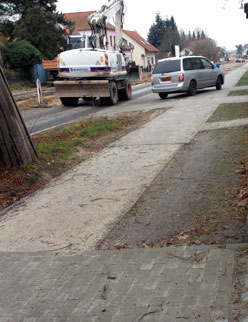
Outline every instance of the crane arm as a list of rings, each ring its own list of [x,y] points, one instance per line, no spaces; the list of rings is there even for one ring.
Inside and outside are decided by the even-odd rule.
[[[116,46],[119,50],[121,49],[122,37],[123,20],[124,10],[124,4],[123,0],[112,0],[111,4],[102,6],[101,10],[92,14],[88,18],[88,22],[91,28],[92,34],[91,36],[94,41],[95,39],[96,47],[100,48],[104,48],[103,40],[107,33],[106,29],[107,23],[111,18],[115,17]]]

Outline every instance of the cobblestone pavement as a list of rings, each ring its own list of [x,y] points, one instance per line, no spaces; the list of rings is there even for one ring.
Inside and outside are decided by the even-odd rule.
[[[81,322],[95,321],[108,322],[147,322],[168,321],[227,322],[235,260],[235,249],[223,249],[212,246],[185,247],[187,246],[155,249],[122,250],[110,251],[96,251],[75,255],[48,253],[0,253],[0,322]]]

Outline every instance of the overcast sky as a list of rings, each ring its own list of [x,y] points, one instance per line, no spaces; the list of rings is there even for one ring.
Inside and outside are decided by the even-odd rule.
[[[154,0],[150,1],[138,0],[124,0],[127,8],[124,21],[124,29],[138,31],[140,35],[146,38],[150,27],[155,21],[156,12],[160,12],[162,18],[174,16],[176,22],[179,29],[183,29],[185,32],[192,31],[197,27],[204,30],[210,38],[215,39],[218,45],[230,49],[235,49],[235,45],[248,43],[248,20],[245,15],[244,11],[240,9],[240,0],[163,0]],[[58,0],[57,5],[57,10],[64,13],[96,10],[100,10],[101,6],[109,2],[106,0]]]

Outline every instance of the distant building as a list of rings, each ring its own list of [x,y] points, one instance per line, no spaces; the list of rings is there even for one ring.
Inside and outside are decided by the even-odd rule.
[[[246,45],[243,45],[242,50],[242,55],[243,57],[248,55],[248,44],[244,44]]]
[[[129,45],[133,47],[133,59],[136,63],[136,64],[141,66],[144,68],[146,68],[156,63],[156,54],[160,51],[155,47],[149,43],[135,31],[123,30],[123,36],[124,40],[126,40]]]
[[[180,55],[183,56],[190,56],[194,54],[193,49],[188,46],[189,47],[185,47],[182,51],[181,49]]]

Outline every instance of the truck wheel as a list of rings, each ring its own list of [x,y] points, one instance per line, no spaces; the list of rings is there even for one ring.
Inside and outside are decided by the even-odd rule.
[[[80,100],[76,97],[61,97],[60,99],[63,105],[66,106],[77,106],[78,104],[78,100]]]
[[[113,81],[112,80],[109,84],[110,97],[107,98],[106,101],[108,105],[116,105],[118,101],[118,91],[116,83]]]
[[[123,89],[119,90],[119,95],[118,95],[120,100],[131,100],[132,98],[132,87],[130,82],[128,81],[125,82],[125,87]]]

